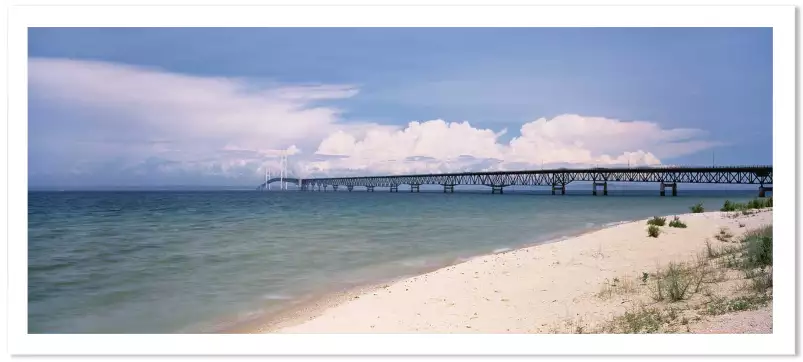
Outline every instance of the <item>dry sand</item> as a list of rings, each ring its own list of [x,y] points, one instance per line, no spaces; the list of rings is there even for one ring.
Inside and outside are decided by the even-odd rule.
[[[648,238],[646,220],[621,224],[554,243],[535,246],[481,257],[384,286],[343,295],[329,301],[325,308],[315,308],[304,311],[291,320],[265,330],[282,333],[542,333],[555,332],[555,326],[582,319],[583,324],[597,325],[625,312],[632,304],[627,295],[610,298],[599,298],[601,289],[613,279],[638,280],[644,272],[651,273],[671,261],[690,261],[705,249],[705,239],[711,239],[724,226],[737,236],[749,229],[772,223],[772,209],[734,219],[721,212],[678,215],[689,226],[685,229],[661,227],[662,232],[658,238]],[[705,325],[700,330],[716,330],[715,326]]]

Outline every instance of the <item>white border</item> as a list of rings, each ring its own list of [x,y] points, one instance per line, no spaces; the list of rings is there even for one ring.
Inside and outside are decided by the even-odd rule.
[[[83,6],[32,6],[9,8],[9,155],[9,192],[9,216],[9,351],[13,354],[356,354],[364,355],[391,354],[482,354],[486,355],[565,354],[585,355],[600,354],[793,354],[795,350],[795,277],[794,202],[792,197],[775,197],[774,224],[778,241],[775,245],[774,335],[472,335],[32,335],[27,335],[27,244],[27,212],[27,185],[27,149],[27,26],[167,26],[171,27],[200,26],[504,26],[628,26],[773,27],[774,159],[775,194],[794,195],[795,136],[795,9],[789,6],[767,6],[717,7],[706,6],[672,7],[661,6],[639,7],[616,6],[572,7],[491,7],[487,6],[455,7],[430,6],[376,7],[341,6],[333,7],[229,7],[123,6],[105,7]]]

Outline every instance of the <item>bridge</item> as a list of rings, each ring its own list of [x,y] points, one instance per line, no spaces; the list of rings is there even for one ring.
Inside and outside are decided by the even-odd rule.
[[[671,188],[671,195],[676,197],[678,184],[751,184],[758,185],[759,197],[764,197],[767,191],[772,191],[772,166],[718,166],[714,167],[655,167],[621,168],[560,169],[538,170],[477,172],[351,177],[297,179],[299,178],[284,178],[283,180],[300,186],[300,191],[327,191],[330,186],[336,192],[340,186],[352,191],[356,186],[372,193],[376,187],[388,188],[390,192],[398,192],[399,185],[410,185],[410,192],[420,192],[420,185],[443,185],[443,191],[453,193],[456,185],[481,185],[490,187],[492,192],[502,194],[505,187],[514,186],[550,187],[553,195],[557,192],[565,194],[567,185],[573,182],[591,182],[593,195],[598,195],[597,189],[601,186],[603,195],[607,195],[608,182],[623,182],[655,183],[659,185],[660,195],[665,197],[667,188]],[[264,189],[267,185],[281,179],[275,178],[269,180],[258,187]]]
[[[289,177],[290,178],[272,178],[261,184],[257,187],[258,190],[262,190],[267,189],[268,185],[277,182],[291,183],[296,185],[300,185],[301,184],[301,180],[302,179]]]

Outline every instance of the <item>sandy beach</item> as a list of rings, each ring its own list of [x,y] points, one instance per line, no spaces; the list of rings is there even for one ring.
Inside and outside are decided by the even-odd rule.
[[[661,234],[656,239],[647,235],[646,220],[624,223],[556,242],[478,257],[462,263],[385,285],[347,293],[298,311],[292,318],[261,330],[270,333],[547,333],[575,332],[579,327],[593,329],[634,308],[655,303],[645,294],[649,284],[638,282],[644,275],[652,273],[671,262],[690,262],[705,252],[707,240],[714,245],[728,244],[713,237],[725,227],[736,238],[748,230],[772,224],[772,209],[764,209],[749,215],[732,215],[722,212],[713,212],[678,215],[688,228],[661,227]],[[709,299],[719,293],[725,295],[739,288],[738,276],[733,281],[720,283],[705,291]],[[771,308],[752,312],[764,316],[769,312],[771,329]],[[697,318],[691,325],[716,322]],[[715,325],[697,329],[716,329]],[[605,293],[613,289],[626,291]]]

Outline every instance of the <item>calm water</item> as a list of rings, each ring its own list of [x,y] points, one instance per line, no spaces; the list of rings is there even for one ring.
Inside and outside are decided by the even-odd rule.
[[[507,193],[499,196],[487,193],[444,193],[332,192],[29,192],[29,333],[161,333],[218,331],[261,317],[315,293],[384,280],[504,248],[545,241],[612,222],[644,218],[654,215],[688,212],[689,206],[702,200],[707,210],[718,209],[726,198],[744,201],[757,195],[755,191],[716,192],[682,191],[679,197],[658,197],[655,190],[647,192],[612,191],[609,197],[593,197],[584,192],[560,196]]]

